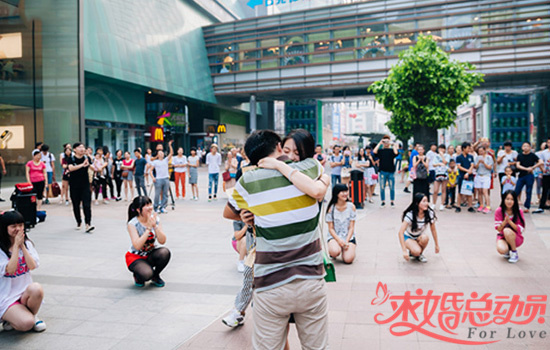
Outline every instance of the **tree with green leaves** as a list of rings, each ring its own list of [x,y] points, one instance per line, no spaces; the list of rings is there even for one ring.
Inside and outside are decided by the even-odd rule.
[[[462,62],[450,59],[450,55],[437,46],[437,42],[430,36],[421,35],[418,39],[416,45],[400,53],[397,65],[392,67],[387,78],[375,82],[369,88],[378,102],[383,104],[386,110],[392,112],[392,117],[387,124],[390,131],[402,140],[407,140],[413,135],[415,142],[426,144],[437,141],[437,129],[450,127],[454,122],[456,117],[456,109],[463,103],[467,101],[474,90],[483,80],[483,74],[474,72],[475,66],[467,62]]]

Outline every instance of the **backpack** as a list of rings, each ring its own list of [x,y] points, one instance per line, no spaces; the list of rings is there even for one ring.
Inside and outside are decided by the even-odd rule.
[[[419,162],[417,166],[416,167],[416,179],[421,179],[419,180],[427,179],[428,175],[428,172],[426,167],[423,162]]]

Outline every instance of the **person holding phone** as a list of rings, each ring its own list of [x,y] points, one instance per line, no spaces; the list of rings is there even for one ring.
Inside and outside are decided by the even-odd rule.
[[[69,178],[70,194],[73,207],[73,212],[77,225],[76,229],[80,231],[82,222],[80,205],[82,204],[82,208],[84,213],[86,229],[85,232],[89,233],[96,228],[91,223],[92,216],[91,209],[91,197],[90,180],[88,170],[92,163],[91,158],[86,155],[86,148],[82,143],[78,142],[73,145],[74,155],[69,159],[68,166],[70,174]]]
[[[164,287],[165,283],[160,276],[160,274],[168,264],[171,254],[167,247],[158,246],[166,243],[166,236],[164,232],[157,213],[153,211],[153,205],[150,198],[146,196],[139,196],[134,198],[128,209],[128,222],[127,227],[132,244],[125,257],[128,269],[134,274],[134,282],[137,287],[143,287],[145,283],[150,280],[155,287]]]

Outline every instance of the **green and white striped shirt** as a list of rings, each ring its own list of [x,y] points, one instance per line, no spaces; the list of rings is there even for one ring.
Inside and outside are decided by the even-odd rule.
[[[237,211],[244,209],[251,212],[255,215],[256,237],[256,259],[254,267],[254,288],[258,291],[265,291],[285,284],[297,279],[320,279],[324,277],[324,272],[320,238],[318,230],[319,208],[317,201],[300,191],[278,171],[266,169],[256,169],[244,173],[238,182],[232,195],[229,200],[229,204]],[[311,157],[306,160],[287,164],[313,179],[317,179],[323,174],[323,168],[319,162]]]

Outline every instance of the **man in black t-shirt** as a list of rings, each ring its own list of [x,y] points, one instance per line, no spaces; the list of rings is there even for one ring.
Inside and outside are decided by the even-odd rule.
[[[526,199],[524,203],[524,212],[529,212],[530,206],[531,204],[532,190],[534,182],[534,176],[533,172],[535,168],[540,166],[542,162],[537,155],[531,152],[531,144],[528,142],[524,142],[522,146],[522,153],[517,156],[517,161],[516,166],[519,171],[518,179],[516,184],[515,193],[519,196],[525,185],[526,187]]]
[[[78,142],[73,145],[74,156],[71,157],[68,162],[68,167],[70,174],[69,178],[70,192],[73,207],[73,211],[77,224],[77,230],[81,229],[82,222],[80,208],[80,203],[82,203],[86,227],[86,232],[89,233],[94,230],[95,227],[91,225],[91,199],[90,180],[88,172],[89,167],[92,163],[92,161],[86,154],[86,147],[81,143]]]
[[[378,157],[379,161],[380,186],[381,196],[381,206],[385,207],[385,188],[387,182],[390,189],[390,199],[392,208],[395,207],[394,201],[395,199],[395,180],[394,176],[395,172],[395,164],[394,160],[398,155],[398,145],[396,142],[392,143],[389,135],[385,135],[375,148],[374,147],[373,153]]]

